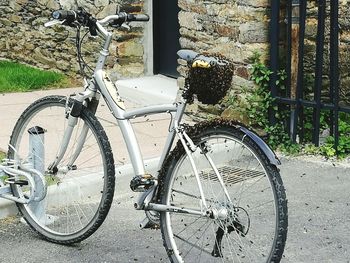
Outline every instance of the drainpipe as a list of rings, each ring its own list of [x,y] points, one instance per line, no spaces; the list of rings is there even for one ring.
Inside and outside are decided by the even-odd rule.
[[[291,27],[291,73],[290,80],[291,78],[290,85],[291,83],[290,91],[290,95],[292,100],[296,100],[297,98],[296,94],[297,92],[298,67],[299,55],[299,38],[300,30],[299,32],[300,25],[299,27],[300,5],[300,0],[292,0],[292,7],[291,18],[290,20],[292,24]],[[295,121],[297,117],[296,114],[295,106],[291,105],[290,128],[290,132],[291,138],[296,138],[296,130]]]

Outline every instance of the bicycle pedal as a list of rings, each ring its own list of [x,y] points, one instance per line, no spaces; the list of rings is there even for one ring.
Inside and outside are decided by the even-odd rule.
[[[26,180],[15,180],[15,178],[10,178],[6,180],[6,183],[11,184],[19,185],[20,186],[24,186],[29,185],[28,181]]]
[[[148,190],[155,185],[156,180],[153,176],[149,174],[146,174],[142,176],[136,176],[131,180],[130,185],[131,190],[135,192],[144,192]]]
[[[139,224],[140,229],[153,229],[157,230],[160,229],[160,224],[156,223],[153,222],[146,217],[146,218],[142,220]]]

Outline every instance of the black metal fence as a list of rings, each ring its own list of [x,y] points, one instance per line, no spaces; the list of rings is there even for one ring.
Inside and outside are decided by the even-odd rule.
[[[330,1],[322,0],[314,1],[298,0],[277,1],[271,1],[270,41],[271,45],[270,55],[271,81],[271,93],[280,107],[287,109],[290,114],[286,126],[293,141],[300,140],[305,140],[306,124],[306,113],[308,113],[312,124],[311,130],[313,143],[318,146],[320,142],[320,119],[322,114],[326,113],[330,135],[334,136],[335,148],[339,141],[339,112],[345,112],[350,113],[350,107],[340,104],[339,89],[340,84],[339,63],[339,0]],[[287,79],[286,84],[287,90],[280,91],[277,83],[279,69],[286,69]],[[270,122],[275,123],[274,112],[270,112]],[[314,23],[314,31],[312,31],[312,23]]]

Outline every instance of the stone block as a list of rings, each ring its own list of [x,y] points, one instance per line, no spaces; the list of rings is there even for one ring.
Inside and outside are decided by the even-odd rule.
[[[97,14],[97,18],[100,19],[101,19],[109,15],[112,15],[116,13],[117,8],[117,4],[113,3],[111,4],[109,4],[104,7],[102,11]]]
[[[235,67],[234,75],[238,76],[244,79],[249,80],[250,76],[250,73],[247,67],[248,66],[239,66]]]
[[[187,61],[183,59],[178,58],[180,59],[177,60],[179,65],[186,66],[187,66]]]
[[[247,88],[249,89],[254,88],[254,83],[251,81],[238,76],[233,76],[232,83],[232,90],[236,90],[239,91],[243,88]]]
[[[197,30],[199,31],[203,29],[202,25],[198,19],[198,14],[193,12],[188,12],[180,11],[179,14],[179,20],[180,26],[191,29]]]
[[[22,8],[22,6],[14,1],[10,1],[9,4],[9,5],[11,8],[13,10],[17,12],[21,10]]]
[[[49,0],[37,0],[37,3],[43,6],[46,6],[48,1]]]
[[[209,42],[213,42],[215,39],[215,38],[212,34],[208,34],[207,32],[192,30],[187,28],[181,27],[180,29],[180,33],[182,37],[185,37],[195,42],[197,41],[211,43]],[[207,30],[206,26],[204,29]]]
[[[77,8],[77,6],[75,0],[59,0],[60,6],[61,4],[62,9],[69,10],[76,10]]]
[[[144,49],[142,44],[132,41],[127,41],[129,42],[124,42],[118,45],[118,54],[121,56],[127,57],[129,56],[142,57],[144,53]]]
[[[128,1],[127,3],[125,3],[121,5],[120,6],[120,10],[124,12],[131,13],[138,13],[142,12],[143,4],[139,3],[130,4]]]
[[[239,27],[231,24],[230,25],[220,24],[215,24],[213,25],[214,29],[214,32],[221,36],[226,37],[228,37],[232,39],[237,40],[240,32]]]
[[[188,68],[187,66],[183,66],[181,65],[177,67],[177,73],[178,71],[180,75],[184,77],[186,77],[188,73]]]
[[[340,40],[341,42],[349,44],[350,42],[350,32],[341,32],[340,36]]]
[[[43,65],[46,65],[50,67],[55,67],[57,63],[56,62],[53,58],[49,57],[48,54],[42,54],[46,51],[44,51],[40,48],[38,47],[34,49],[34,53],[33,56],[36,61]]]
[[[57,68],[63,71],[67,71],[70,70],[70,63],[66,62],[68,61],[60,60],[60,63],[57,63]]]
[[[251,22],[240,25],[239,29],[240,31],[239,37],[239,41],[242,43],[264,43],[268,42],[268,25],[264,23],[260,22]]]
[[[13,1],[20,5],[26,5],[27,4],[29,0],[17,0]]]
[[[207,4],[206,6],[207,10],[207,14],[216,19],[223,19],[225,22],[229,20],[233,17],[240,17],[241,15],[238,11],[238,7],[236,3],[233,1],[226,1],[226,3],[222,4]]]
[[[270,1],[268,0],[237,0],[237,5],[245,6],[249,6],[257,8],[266,8],[270,7]]]
[[[92,2],[84,0],[77,0],[77,4],[79,7],[83,7],[85,9],[90,13],[96,15],[98,13],[98,9]]]
[[[305,26],[305,37],[311,39],[316,39],[317,33],[317,19],[308,19]]]
[[[9,20],[15,23],[20,23],[21,21],[21,17],[17,15],[11,15],[9,18]]]
[[[109,4],[109,0],[94,0],[94,5],[97,7],[104,7],[108,5]]]
[[[6,48],[6,43],[1,41],[0,42],[0,51],[4,51]]]
[[[185,78],[183,77],[179,77],[177,80],[177,85],[181,91],[182,90],[183,90],[185,86]]]
[[[129,77],[135,77],[143,75],[144,71],[144,64],[142,63],[131,63],[122,66],[119,64],[115,64],[115,65],[112,70],[110,70],[108,71],[112,73],[110,75],[115,76],[115,78],[117,78],[124,77],[122,78]]]
[[[0,17],[0,25],[3,26],[8,27],[12,26],[13,23],[9,20],[10,19]]]
[[[249,120],[246,115],[242,113],[240,109],[231,108],[227,108],[222,112],[221,117],[226,119],[233,120],[237,121],[247,126],[249,126]]]
[[[186,49],[190,49],[200,51],[208,50],[211,45],[203,42],[198,41],[194,41],[184,37],[180,37],[180,40],[179,40],[181,48]]]
[[[187,0],[179,0],[178,3],[178,5],[182,10],[187,11],[194,12],[200,14],[206,14],[207,9],[206,8],[203,3],[189,1]]]
[[[60,5],[58,1],[56,0],[50,0],[47,2],[47,6],[46,4],[47,8],[49,8],[51,10],[56,11],[54,10],[58,10],[60,9]]]

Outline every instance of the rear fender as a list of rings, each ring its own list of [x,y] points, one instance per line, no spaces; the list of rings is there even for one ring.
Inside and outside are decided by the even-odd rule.
[[[281,164],[280,160],[278,158],[274,152],[258,135],[253,132],[242,126],[240,126],[239,129],[242,132],[257,144],[267,157],[269,159],[270,163],[276,166]]]
[[[186,131],[191,138],[196,137],[193,135],[199,134],[200,132],[209,128],[222,127],[226,127],[230,129],[234,129],[244,134],[242,140],[247,136],[258,146],[268,159],[271,164],[276,166],[281,164],[280,160],[279,160],[274,152],[258,135],[243,124],[239,122],[233,120],[221,119],[219,118],[212,120],[198,123],[193,126],[187,126]]]

